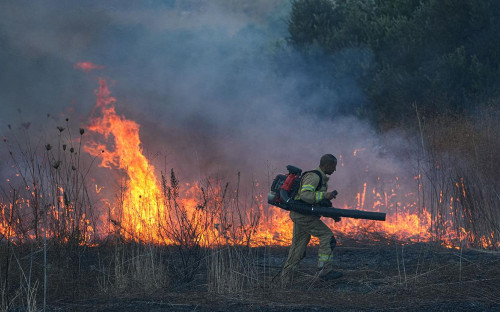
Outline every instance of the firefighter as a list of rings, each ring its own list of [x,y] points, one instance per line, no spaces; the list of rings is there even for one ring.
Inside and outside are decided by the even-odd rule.
[[[333,250],[336,245],[336,240],[330,228],[320,220],[320,216],[305,215],[291,210],[290,217],[293,222],[293,233],[292,242],[286,262],[283,268],[282,275],[283,281],[287,283],[291,282],[298,268],[300,262],[305,256],[306,248],[310,240],[311,236],[318,237],[320,241],[318,255],[318,276],[325,279],[332,279],[341,277],[343,273],[333,270]],[[319,167],[312,171],[305,173],[301,181],[299,191],[294,200],[299,200],[308,204],[322,205],[335,197],[337,191],[327,192],[327,183],[329,175],[336,171],[337,161],[336,157],[330,154],[326,154],[321,157]],[[341,221],[339,218],[334,221]]]

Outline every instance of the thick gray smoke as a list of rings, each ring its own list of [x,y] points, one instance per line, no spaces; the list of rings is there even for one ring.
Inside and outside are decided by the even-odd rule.
[[[234,178],[240,170],[244,179],[264,179],[292,163],[307,170],[316,167],[322,154],[331,153],[342,158],[343,167],[339,165],[334,184],[342,192],[355,193],[349,187],[359,187],[366,178],[393,177],[400,175],[398,164],[384,146],[383,139],[377,136],[367,124],[352,117],[339,115],[345,106],[364,101],[363,91],[354,82],[355,73],[338,73],[333,80],[321,62],[333,62],[335,58],[325,59],[321,54],[305,59],[285,44],[290,3],[286,0],[264,1],[172,1],[161,3],[153,1],[35,1],[0,1],[0,90],[2,134],[7,132],[7,123],[16,128],[28,120],[34,129],[42,129],[49,119],[54,125],[68,117],[78,127],[87,125],[95,101],[94,91],[97,87],[97,77],[107,77],[113,97],[118,98],[117,111],[140,124],[144,151],[158,167],[175,168],[181,178],[198,179],[208,175],[219,174]],[[90,61],[106,68],[88,73],[73,69],[74,64],[81,61]],[[339,55],[339,59],[370,60],[370,52],[352,50]]]

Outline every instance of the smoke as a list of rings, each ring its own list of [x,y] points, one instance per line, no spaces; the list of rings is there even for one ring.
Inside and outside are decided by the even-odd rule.
[[[291,164],[307,169],[316,167],[322,154],[330,152],[343,160],[334,176],[334,184],[339,188],[355,185],[367,177],[395,177],[401,169],[400,164],[384,146],[384,138],[375,133],[367,123],[342,113],[365,101],[362,89],[355,83],[358,67],[341,68],[347,59],[353,64],[372,62],[370,51],[359,49],[346,50],[341,54],[328,57],[315,50],[306,58],[286,45],[287,25],[290,3],[286,0],[264,1],[171,1],[159,4],[153,1],[95,1],[73,2],[39,1],[35,3],[21,1],[0,3],[0,65],[1,121],[3,133],[8,123],[18,124],[27,121],[43,125],[47,115],[57,123],[68,117],[80,127],[88,123],[95,102],[94,91],[97,87],[97,77],[102,76],[112,82],[110,89],[117,101],[117,111],[140,124],[144,151],[157,168],[174,169],[185,179],[198,179],[215,173],[234,178],[239,171],[245,179],[264,179]],[[74,69],[73,65],[81,61],[89,61],[105,66],[88,74]],[[335,73],[327,71],[326,62],[340,65]]]

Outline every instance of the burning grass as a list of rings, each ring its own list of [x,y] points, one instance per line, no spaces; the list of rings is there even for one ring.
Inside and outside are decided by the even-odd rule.
[[[100,80],[94,119],[88,129],[73,130],[67,119],[65,125],[54,127],[55,137],[34,141],[28,133],[29,123],[24,126],[23,135],[3,139],[12,163],[11,176],[1,187],[0,210],[0,270],[1,310],[18,309],[34,310],[44,305],[94,298],[104,301],[142,297],[157,301],[168,297],[173,303],[170,307],[231,308],[219,304],[216,300],[242,307],[292,309],[343,307],[347,309],[432,307],[451,306],[454,301],[481,307],[498,306],[498,254],[493,251],[499,248],[498,177],[500,159],[494,148],[500,145],[493,133],[498,133],[498,125],[486,117],[472,124],[461,121],[423,124],[420,128],[422,146],[411,152],[415,159],[408,160],[415,165],[414,189],[407,193],[399,176],[389,180],[363,181],[351,191],[354,196],[341,207],[388,212],[386,223],[346,219],[338,224],[325,220],[342,240],[336,254],[338,267],[347,277],[333,283],[319,280],[314,273],[315,247],[314,239],[299,279],[289,288],[283,290],[278,278],[286,253],[291,238],[292,226],[286,211],[267,206],[263,200],[268,188],[253,180],[249,196],[243,197],[240,187],[241,175],[233,182],[210,178],[199,181],[181,182],[172,169],[159,174],[142,153],[138,124],[118,114],[104,80]],[[104,195],[90,174],[99,161],[103,170],[118,170],[124,174],[116,193]],[[449,136],[465,129],[468,134],[457,141],[456,150],[450,149],[437,135],[450,131]],[[493,252],[483,253],[472,251],[471,247]],[[353,151],[353,158],[358,157],[362,149]],[[191,296],[200,301],[193,303]]]
[[[165,169],[158,179],[156,169],[144,155],[142,150],[138,124],[117,113],[115,106],[117,100],[112,97],[105,80],[100,78],[95,109],[87,133],[82,127],[74,137],[67,119],[65,126],[57,126],[56,140],[47,138],[45,143],[32,144],[29,135],[22,141],[14,137],[4,141],[10,154],[16,178],[9,179],[0,200],[2,237],[20,242],[31,239],[38,240],[47,237],[71,244],[90,244],[109,235],[114,235],[128,241],[178,246],[182,249],[196,250],[198,246],[207,247],[226,245],[289,245],[292,228],[287,212],[267,205],[264,200],[268,188],[255,180],[247,191],[252,195],[241,199],[240,173],[235,181],[226,181],[207,178],[202,181],[180,182],[172,168],[169,175]],[[477,246],[483,248],[498,248],[499,220],[494,176],[488,175],[494,167],[494,159],[477,156],[487,152],[485,146],[495,143],[492,135],[480,134],[481,128],[490,131],[496,126],[492,121],[474,131],[472,143],[466,141],[453,158],[441,151],[450,149],[440,144],[436,134],[444,132],[440,124],[421,125],[422,146],[412,153],[416,159],[410,159],[409,165],[416,165],[414,178],[406,182],[399,176],[366,181],[360,180],[359,185],[351,185],[339,207],[387,212],[387,222],[375,222],[347,219],[336,225],[332,220],[325,221],[339,233],[352,237],[364,236],[368,233],[410,242],[437,241],[449,247]],[[95,163],[109,175],[113,172],[120,172],[123,176],[117,177],[118,189],[115,194],[103,194],[89,173]],[[459,161],[471,143],[477,159],[470,167]],[[355,149],[352,156],[342,155],[340,165],[349,160],[354,162],[363,149]],[[184,261],[191,262],[191,252],[185,255]],[[456,126],[465,124],[471,133],[472,126],[457,121]]]

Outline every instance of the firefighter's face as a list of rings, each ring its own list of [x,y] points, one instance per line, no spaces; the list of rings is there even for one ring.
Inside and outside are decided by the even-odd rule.
[[[324,172],[326,173],[324,174],[330,175],[337,170],[336,169],[337,163],[335,162],[331,162],[333,163],[329,163],[326,167]]]

